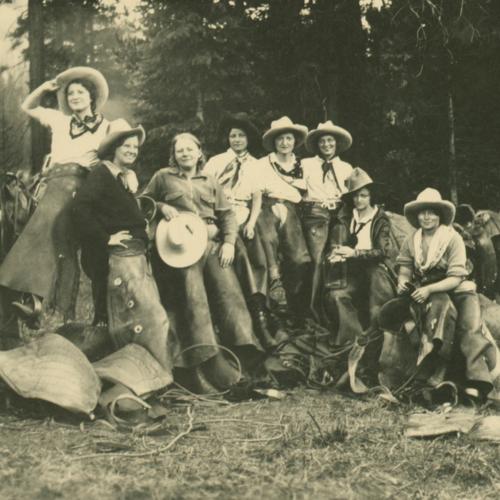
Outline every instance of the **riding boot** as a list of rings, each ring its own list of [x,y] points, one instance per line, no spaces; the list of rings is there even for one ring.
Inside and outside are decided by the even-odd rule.
[[[269,329],[267,316],[264,303],[266,299],[259,294],[254,294],[249,301],[249,309],[251,314],[254,330],[255,333],[263,348],[267,351],[272,351],[278,344],[272,335]]]

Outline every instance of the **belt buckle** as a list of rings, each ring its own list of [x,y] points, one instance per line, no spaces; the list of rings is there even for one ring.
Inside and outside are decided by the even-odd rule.
[[[333,200],[327,200],[322,202],[321,206],[329,210],[334,210],[337,208],[338,202]]]

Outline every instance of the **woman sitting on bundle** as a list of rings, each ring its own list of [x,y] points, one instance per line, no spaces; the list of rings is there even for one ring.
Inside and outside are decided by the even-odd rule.
[[[482,401],[500,381],[499,352],[491,336],[483,333],[479,299],[472,281],[467,280],[465,243],[452,226],[455,215],[455,206],[450,202],[442,199],[440,194],[436,189],[427,188],[419,194],[416,200],[405,204],[404,214],[416,231],[408,237],[402,246],[397,261],[398,267],[398,293],[407,296],[392,300],[381,309],[379,319],[382,326],[389,332],[398,333],[403,331],[403,322],[407,327],[403,335],[386,335],[380,362],[382,369],[381,377],[386,386],[395,386],[409,376],[431,388],[438,388],[443,381],[450,380],[461,384],[470,398]],[[412,316],[419,328],[410,329]]]

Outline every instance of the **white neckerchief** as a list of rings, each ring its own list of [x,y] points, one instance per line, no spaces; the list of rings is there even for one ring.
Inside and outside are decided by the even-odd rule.
[[[424,272],[435,267],[442,258],[455,232],[452,226],[440,225],[432,237],[428,249],[426,261],[424,263],[423,246],[423,234],[421,228],[417,230],[414,237],[415,263],[416,267],[420,272]]]

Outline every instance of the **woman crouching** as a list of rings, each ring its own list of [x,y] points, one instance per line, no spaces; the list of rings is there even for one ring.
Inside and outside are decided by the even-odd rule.
[[[181,370],[179,376],[186,375],[196,390],[206,392],[218,388],[226,387],[237,380],[237,372],[220,352],[219,343],[230,349],[243,360],[254,356],[261,348],[254,335],[251,318],[237,278],[231,265],[233,261],[238,227],[235,216],[220,184],[214,178],[203,173],[204,157],[200,143],[196,137],[188,133],[182,133],[174,137],[171,148],[170,166],[157,171],[143,193],[156,200],[159,213],[169,222],[165,230],[165,243],[171,242],[175,248],[185,250],[186,259],[172,259],[167,251],[153,260],[155,273],[162,298],[172,323],[176,353],[174,365]],[[205,233],[204,241],[196,241],[196,219],[202,219]],[[157,248],[163,246],[157,230]],[[186,217],[193,221],[186,224],[178,223]],[[202,249],[196,257],[197,249]]]
[[[75,226],[82,240],[82,262],[85,271],[90,277],[97,304],[107,303],[107,319],[111,336],[117,348],[133,342],[145,347],[167,371],[171,373],[171,362],[167,349],[169,322],[165,311],[161,303],[157,287],[152,277],[146,257],[146,246],[148,239],[146,232],[146,222],[133,193],[136,187],[129,184],[136,178],[129,174],[137,158],[139,149],[145,138],[145,132],[141,126],[133,128],[123,119],[112,123],[111,130],[99,146],[98,155],[101,161],[90,173],[75,198],[72,213]]]
[[[467,279],[465,243],[452,226],[455,214],[455,207],[451,202],[442,200],[440,193],[434,189],[428,188],[419,194],[416,200],[406,204],[404,211],[406,218],[416,230],[402,245],[397,261],[398,267],[398,292],[409,297],[404,307],[405,298],[395,299],[384,306],[379,314],[382,325],[397,317],[404,318],[398,303],[408,310],[408,304],[413,311],[420,335],[417,350],[410,345],[404,346],[399,342],[391,342],[392,337],[387,335],[381,358],[382,377],[390,377],[385,381],[392,386],[391,379],[396,367],[409,366],[409,351],[414,353],[413,365],[406,372],[418,367],[416,379],[432,388],[438,388],[443,381],[451,380],[464,386],[465,393],[474,399],[483,400],[492,389],[498,362],[496,358],[498,350],[491,336],[483,334],[479,299],[473,282]],[[412,336],[402,336],[411,340]]]

